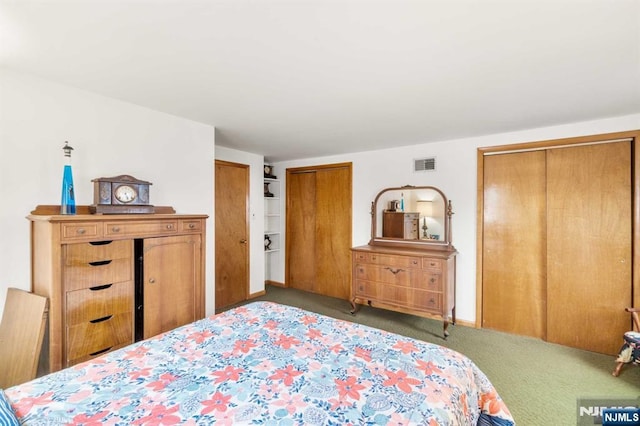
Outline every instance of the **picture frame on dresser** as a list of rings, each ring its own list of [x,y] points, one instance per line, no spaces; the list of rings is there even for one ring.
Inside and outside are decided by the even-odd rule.
[[[453,213],[452,203],[440,189],[430,186],[408,186],[387,188],[379,192],[371,205],[371,239],[367,245],[352,248],[352,262],[351,313],[355,315],[362,304],[443,321],[443,337],[447,339],[449,324],[455,324],[456,250],[452,243],[452,233],[451,220]],[[403,200],[401,211],[396,208],[398,198]],[[430,209],[421,207],[426,201]]]

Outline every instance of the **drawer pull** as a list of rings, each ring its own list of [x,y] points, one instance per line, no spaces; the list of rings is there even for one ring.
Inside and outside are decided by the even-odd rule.
[[[390,267],[385,267],[385,269],[390,271],[391,273],[395,275],[399,273],[405,271],[402,269],[394,269]]]
[[[98,286],[90,287],[89,290],[94,291],[98,291],[110,288],[113,284],[111,283],[112,284],[107,284]]]
[[[112,318],[113,315],[109,315],[104,317],[92,320],[89,321],[89,322],[94,324],[106,321]]]
[[[196,227],[195,224],[191,223],[188,225],[189,229],[194,229]]]
[[[104,261],[99,261],[89,262],[89,265],[94,266],[102,266],[110,264],[113,261],[111,260],[102,260]]]
[[[113,347],[109,347],[89,354],[91,356],[96,356],[107,352],[111,350],[112,348]]]
[[[105,241],[97,241],[89,242],[90,245],[96,246],[107,245],[112,243],[112,240],[109,240]]]
[[[170,230],[173,229],[173,224],[167,224],[166,227],[166,229]]]
[[[112,227],[111,231],[115,233],[120,232],[120,227],[115,226],[113,227]]]
[[[77,229],[76,233],[77,231],[77,235],[78,234],[82,235],[86,233],[86,230],[84,228],[81,228]]]

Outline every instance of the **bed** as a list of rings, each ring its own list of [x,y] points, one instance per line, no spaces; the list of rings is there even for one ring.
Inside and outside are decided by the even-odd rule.
[[[414,424],[435,425],[514,425],[508,409],[488,379],[469,358],[447,348],[365,326],[270,302],[255,302],[195,322],[92,360],[5,390],[5,395],[20,422],[26,424],[179,424],[198,425],[215,424],[308,425]]]

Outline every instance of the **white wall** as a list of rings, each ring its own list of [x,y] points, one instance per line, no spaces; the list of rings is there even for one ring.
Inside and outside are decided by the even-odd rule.
[[[215,153],[216,159],[248,165],[250,170],[249,208],[250,220],[250,250],[249,254],[250,266],[250,295],[264,290],[265,270],[264,237],[263,239],[264,227],[264,201],[263,178],[263,168],[264,160],[263,156],[259,155],[218,146]]]
[[[91,178],[128,174],[151,182],[150,195],[152,204],[173,206],[178,213],[209,214],[207,223],[206,312],[214,312],[213,221],[215,128],[209,126],[11,71],[0,68],[0,223],[3,229],[0,244],[0,311],[4,305],[7,288],[11,286],[30,290],[30,260],[29,225],[25,218],[37,204],[60,204],[63,160],[62,147],[67,140],[74,149],[72,156],[73,175],[76,192],[76,205],[87,205],[93,202]]]
[[[275,163],[284,180],[286,168],[330,163],[353,162],[353,228],[352,242],[354,246],[366,244],[370,237],[370,206],[377,193],[384,188],[406,185],[427,185],[439,187],[452,202],[455,214],[452,219],[453,242],[459,253],[457,257],[457,285],[456,314],[458,319],[474,323],[476,316],[476,262],[477,148],[483,147],[630,130],[640,129],[640,114],[629,116],[507,133],[409,146],[376,151]],[[435,156],[437,160],[437,171],[414,173],[413,168],[413,159]],[[279,267],[284,277],[284,259]]]

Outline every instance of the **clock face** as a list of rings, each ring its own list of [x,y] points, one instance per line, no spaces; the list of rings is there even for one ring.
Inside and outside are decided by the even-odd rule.
[[[137,197],[137,193],[135,189],[131,186],[127,185],[121,185],[116,188],[114,192],[114,196],[116,200],[122,203],[130,203],[134,201]]]

